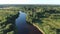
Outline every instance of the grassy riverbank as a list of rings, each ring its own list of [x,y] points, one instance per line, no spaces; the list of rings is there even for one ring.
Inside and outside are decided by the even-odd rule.
[[[6,9],[0,9],[0,34],[16,34],[16,28],[15,21],[18,16],[18,11],[13,11],[17,9],[12,10],[14,9],[8,9],[4,8]]]
[[[26,20],[29,24],[30,23],[35,26],[41,31],[42,31],[43,34],[60,34],[60,24],[59,26],[60,22],[60,6],[41,6],[32,8],[31,7],[27,9],[29,10],[26,11],[27,16]]]

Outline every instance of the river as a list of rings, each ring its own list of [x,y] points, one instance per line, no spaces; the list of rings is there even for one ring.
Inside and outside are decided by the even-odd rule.
[[[19,13],[20,13],[18,18],[16,20],[17,32],[18,30],[17,34],[42,34],[37,28],[32,25],[26,23],[26,14],[23,12],[19,11]]]

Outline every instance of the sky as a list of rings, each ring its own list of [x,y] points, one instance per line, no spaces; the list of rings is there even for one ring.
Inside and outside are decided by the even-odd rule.
[[[0,0],[0,4],[56,4],[60,5],[60,0]]]

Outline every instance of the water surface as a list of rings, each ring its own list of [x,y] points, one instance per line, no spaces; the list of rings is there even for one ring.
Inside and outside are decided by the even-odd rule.
[[[18,19],[17,17],[16,22],[17,30],[18,30],[17,34],[42,34],[36,27],[26,23],[26,14],[25,13],[20,11],[19,14],[20,12]]]

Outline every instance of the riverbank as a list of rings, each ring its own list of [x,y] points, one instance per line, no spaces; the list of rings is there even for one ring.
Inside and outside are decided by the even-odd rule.
[[[34,24],[33,24],[38,30],[42,32],[42,34],[46,34],[45,33],[41,28],[40,29],[38,25]]]
[[[47,6],[42,7],[40,6],[40,7],[28,8],[28,9],[32,9],[32,10],[29,10],[28,11],[26,10],[25,13],[27,14],[26,21],[28,21],[28,23],[33,25],[43,32],[43,34],[60,34],[60,25],[59,24],[60,24],[60,10],[58,10],[59,9],[58,6],[56,7],[55,6],[50,6],[50,7],[49,6],[47,7]],[[53,8],[52,10],[51,8]],[[56,10],[55,8],[57,8]],[[49,7],[49,8],[48,8]]]
[[[43,34],[40,30],[33,25],[30,25],[29,23],[28,27],[29,31],[30,29],[29,34]]]
[[[27,27],[31,30],[30,33],[31,34],[45,34],[37,25],[33,24],[27,22],[27,24],[30,24],[28,26],[30,27]]]
[[[39,28],[39,26],[38,25],[33,23],[28,23],[26,20],[27,24],[28,24],[32,26],[33,28],[30,29],[34,29],[35,28],[38,32],[39,30],[38,34],[40,31],[41,34],[45,34],[45,32],[43,32],[43,30]]]
[[[20,14],[16,11],[12,11],[5,9],[6,10],[1,9],[0,12],[0,34],[16,34],[17,29],[16,31],[15,19],[19,16],[17,15]]]

